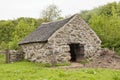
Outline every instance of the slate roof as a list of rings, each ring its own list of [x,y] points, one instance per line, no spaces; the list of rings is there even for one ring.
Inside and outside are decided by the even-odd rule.
[[[43,24],[34,31],[29,35],[23,39],[23,40],[19,42],[19,45],[30,43],[41,42],[48,42],[46,41],[50,38],[48,37],[51,37],[52,34],[60,28],[62,27],[69,21],[73,18],[73,16],[71,17],[63,20],[52,22],[48,22],[50,23]]]

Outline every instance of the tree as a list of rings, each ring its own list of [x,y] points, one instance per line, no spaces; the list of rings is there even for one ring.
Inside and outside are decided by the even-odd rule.
[[[60,11],[56,5],[49,5],[46,9],[42,11],[42,16],[41,16],[44,20],[45,21],[47,22],[52,21],[59,19],[61,14],[60,15],[61,11],[61,9]]]
[[[7,45],[3,40],[0,46],[0,50],[5,50],[7,47]]]
[[[12,35],[12,31],[13,32],[15,27],[13,26],[15,26],[11,20],[7,20],[9,21],[0,21],[0,44],[3,40],[5,43],[9,43],[7,42],[11,41],[11,37],[10,36]]]
[[[105,14],[100,14],[102,15],[98,14],[94,14],[96,13],[92,14],[92,15],[89,21],[89,24],[92,28],[97,34],[100,38],[102,41],[102,46],[105,47],[112,49],[114,48],[116,51],[120,53],[120,25],[119,27],[120,23],[120,18],[117,12],[117,10],[115,6],[111,5],[111,12],[109,16]]]
[[[34,19],[30,18],[19,18],[18,20],[18,24],[16,25],[15,30],[12,34],[12,41],[9,42],[9,48],[12,49],[18,49],[19,47],[18,46],[18,42],[30,33],[36,28],[36,23],[35,25],[36,21]]]
[[[85,11],[81,11],[80,15],[87,23],[91,17],[92,14],[93,13],[87,10],[83,10]]]

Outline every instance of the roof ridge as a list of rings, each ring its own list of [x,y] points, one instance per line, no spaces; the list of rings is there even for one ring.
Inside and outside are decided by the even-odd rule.
[[[30,34],[22,40],[19,44],[20,46],[20,44],[24,44],[36,42],[43,42],[48,40],[55,32],[56,31],[62,27],[70,21],[74,16],[74,15],[70,17],[62,20],[60,20],[49,22],[45,24],[41,24],[41,26],[36,29]]]
[[[74,15],[67,18],[58,20],[48,22],[44,22],[40,25],[44,24],[42,25],[52,23],[54,22],[57,22],[69,19],[70,18],[71,19],[77,14]]]

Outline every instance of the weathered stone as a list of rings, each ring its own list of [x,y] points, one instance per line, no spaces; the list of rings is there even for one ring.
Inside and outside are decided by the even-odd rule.
[[[95,33],[85,22],[85,21],[78,16],[80,15],[78,15],[74,17],[67,23],[62,27],[55,32],[54,32],[53,36],[52,34],[51,36],[46,43],[38,43],[40,42],[25,44],[21,45],[23,49],[23,50],[25,53],[25,58],[30,60],[31,61],[46,63],[54,63],[69,62],[71,58],[71,56],[69,52],[70,52],[70,48],[69,44],[74,43],[78,43],[84,45],[84,57],[88,57],[88,58],[93,56],[97,51],[100,48],[101,42],[100,40]]]
[[[35,58],[30,59],[32,62],[34,62],[38,59]]]
[[[9,60],[10,62],[14,62],[19,61],[24,59],[24,53],[20,51],[16,50],[11,50],[7,51],[9,52]]]

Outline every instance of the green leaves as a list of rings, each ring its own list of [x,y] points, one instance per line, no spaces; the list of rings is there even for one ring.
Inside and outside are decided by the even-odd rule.
[[[88,14],[92,16],[88,19],[90,20],[86,20],[92,28],[97,34],[100,38],[102,41],[102,47],[107,47],[111,49],[113,49],[113,48],[118,52],[120,52],[120,51],[117,50],[120,49],[120,14],[119,16],[120,12],[120,3],[112,2],[114,3],[110,3],[106,5],[100,7],[92,10],[89,12],[90,11],[86,12],[91,14]],[[90,13],[93,12],[92,14]]]
[[[47,8],[42,11],[42,16],[41,16],[43,20],[47,22],[52,21],[56,21],[54,20],[60,19],[60,17],[61,13],[60,15],[61,9],[60,11],[56,5],[49,5]]]
[[[16,20],[12,20],[4,21],[0,21],[0,49],[10,48],[11,49],[18,49],[19,48],[18,43],[18,42],[30,33],[36,28],[37,23],[36,22],[38,21],[32,18],[19,18]]]
[[[18,49],[19,48],[18,43],[18,42],[30,33],[36,28],[35,21],[34,19],[28,18],[21,18],[17,20],[19,20],[19,21],[16,26],[14,32],[12,33],[12,37],[13,37],[11,42],[9,42],[9,48],[12,49]]]

